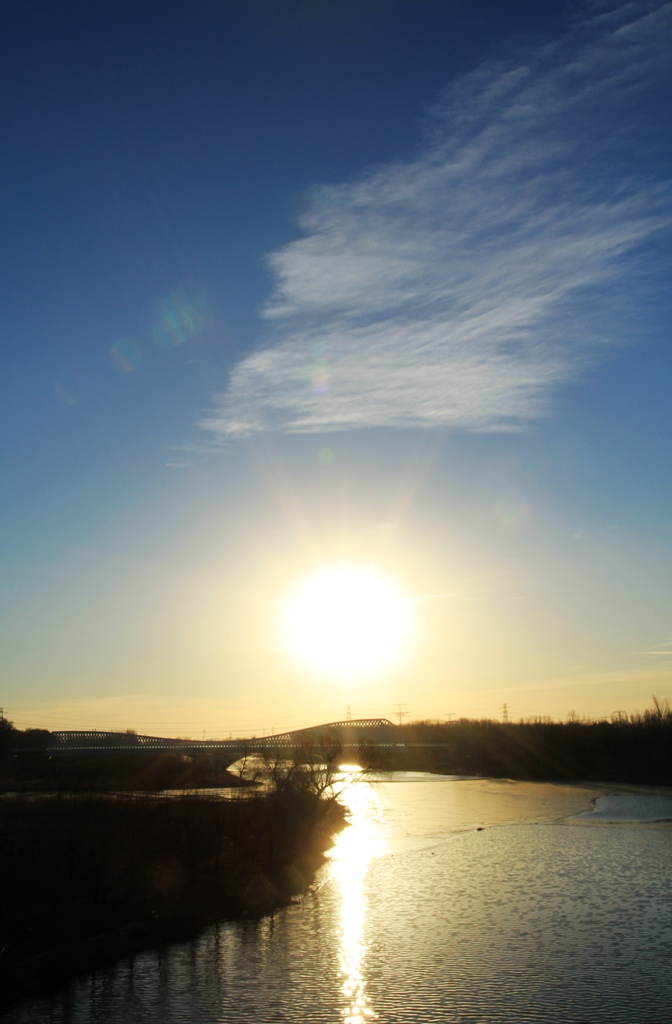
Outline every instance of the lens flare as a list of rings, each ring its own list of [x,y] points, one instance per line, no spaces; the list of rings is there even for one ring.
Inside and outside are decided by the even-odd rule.
[[[142,350],[138,342],[128,337],[124,337],[117,340],[110,349],[110,357],[113,363],[124,373],[130,373],[137,369],[142,361]]]
[[[189,296],[177,290],[161,300],[158,306],[158,318],[154,326],[152,335],[155,346],[161,349],[170,349],[181,345],[197,336],[209,323],[211,318],[207,304],[201,296]]]

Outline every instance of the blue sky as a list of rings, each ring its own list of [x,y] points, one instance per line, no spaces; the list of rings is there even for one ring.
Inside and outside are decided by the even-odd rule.
[[[344,0],[38,3],[2,5],[2,380],[3,482],[0,598],[5,712],[21,726],[125,728],[195,735],[258,732],[352,715],[391,715],[400,704],[414,717],[502,715],[603,715],[645,707],[653,694],[672,697],[671,371],[669,278],[671,260],[670,3],[447,3],[436,0]],[[414,639],[404,659],[375,678],[339,682],[298,668],[282,649],[275,625],[284,594],[316,564],[372,565],[401,584],[413,609]]]

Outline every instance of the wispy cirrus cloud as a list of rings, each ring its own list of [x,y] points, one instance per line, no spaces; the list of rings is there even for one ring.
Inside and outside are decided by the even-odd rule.
[[[661,642],[653,645],[642,653],[653,658],[667,659],[672,658],[672,634]]]
[[[473,431],[514,431],[545,412],[555,387],[577,375],[604,342],[624,336],[612,306],[627,282],[628,302],[636,308],[643,289],[642,249],[672,221],[672,196],[656,152],[654,124],[641,117],[648,98],[668,72],[672,3],[651,3],[599,4],[562,39],[517,59],[485,65],[454,83],[429,112],[424,142],[412,159],[375,168],[354,181],[314,189],[301,222],[303,236],[270,256],[276,287],[263,312],[268,328],[264,345],[233,367],[228,386],[201,423],[216,442],[269,430],[298,433],[369,427],[452,427]]]

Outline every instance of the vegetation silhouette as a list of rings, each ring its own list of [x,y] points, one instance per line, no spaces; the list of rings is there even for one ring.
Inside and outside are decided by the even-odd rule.
[[[56,790],[53,776],[32,779],[40,786],[0,800],[0,870],[7,881],[0,894],[0,1003],[18,998],[35,989],[60,985],[72,976],[138,950],[193,935],[207,925],[223,918],[254,917],[268,913],[307,889],[335,833],[344,825],[345,813],[336,799],[336,750],[324,762],[315,750],[305,765],[297,757],[281,761],[268,757],[251,785],[237,785],[226,800],[217,789],[153,791],[131,787],[120,791],[112,785],[125,775],[124,758],[109,758],[92,766],[90,758],[75,759],[65,768],[57,765],[58,779],[67,783],[79,772],[79,788]],[[178,775],[184,759],[150,758],[143,766],[135,762],[135,770],[144,781]],[[5,784],[17,764],[9,746],[3,763]],[[34,773],[39,766],[34,757],[27,757]]]
[[[672,785],[672,710],[668,701],[654,697],[652,708],[626,716],[616,714],[611,721],[580,721],[572,714],[564,724],[545,718],[534,718],[515,723],[465,719],[448,722],[423,721],[400,726],[399,731],[405,745],[403,763],[406,768],[460,775],[476,775],[538,781],[593,781],[668,786]]]

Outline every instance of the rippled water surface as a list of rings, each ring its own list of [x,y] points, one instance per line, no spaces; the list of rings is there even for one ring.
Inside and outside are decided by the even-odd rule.
[[[672,827],[659,823],[672,816],[672,798],[657,798],[654,815],[646,794],[601,799],[594,817],[583,818],[598,790],[398,774],[376,784],[358,783],[348,791],[353,823],[342,835],[312,891],[299,902],[258,923],[228,923],[211,928],[195,941],[144,954],[74,985],[60,998],[36,1000],[6,1016],[14,1024],[25,1021],[167,1024],[171,1022],[313,1022],[429,1024],[452,1022],[555,1024],[648,1024],[672,1019]]]

